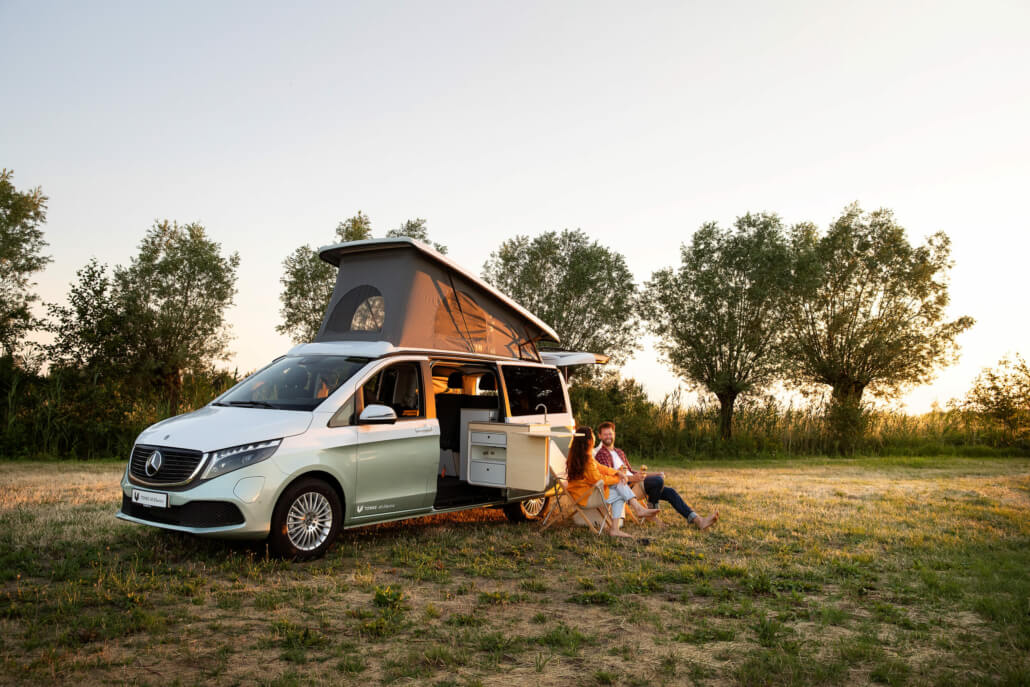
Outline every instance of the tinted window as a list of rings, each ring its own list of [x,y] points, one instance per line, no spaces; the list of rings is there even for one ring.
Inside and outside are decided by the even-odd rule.
[[[561,413],[566,411],[565,399],[559,373],[556,369],[504,365],[502,370],[512,416],[519,416],[543,414],[544,410],[537,407],[542,403],[548,413]]]
[[[367,363],[369,359],[338,356],[309,356],[305,357],[286,357],[278,360],[249,378],[241,385],[219,400],[217,404],[244,407],[266,407],[291,410],[312,410]]]

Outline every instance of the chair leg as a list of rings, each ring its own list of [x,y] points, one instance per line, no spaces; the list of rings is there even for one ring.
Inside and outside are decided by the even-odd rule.
[[[542,531],[557,523],[562,522],[573,514],[572,508],[567,508],[563,501],[566,496],[565,492],[557,495],[554,503],[549,510],[542,523],[541,528]],[[554,517],[557,512],[558,516]]]

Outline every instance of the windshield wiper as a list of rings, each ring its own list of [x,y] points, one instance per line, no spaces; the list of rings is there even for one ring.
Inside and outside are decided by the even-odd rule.
[[[277,407],[263,401],[252,400],[250,401],[230,401],[227,405],[235,407],[250,407],[274,409],[278,409]]]

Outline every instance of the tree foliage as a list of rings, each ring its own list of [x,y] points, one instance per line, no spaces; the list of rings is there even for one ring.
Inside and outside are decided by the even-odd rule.
[[[52,369],[60,368],[94,372],[110,378],[111,366],[122,360],[125,319],[119,309],[108,267],[94,258],[76,273],[77,281],[70,285],[66,305],[48,303],[48,328],[55,340],[45,348]]]
[[[280,311],[282,321],[275,329],[298,342],[312,342],[318,332],[335,284],[337,268],[321,259],[316,249],[307,244],[298,248],[283,261],[283,274],[280,280],[282,287],[280,298],[282,304]]]
[[[563,349],[609,354],[615,364],[624,362],[638,346],[638,296],[633,277],[622,255],[590,239],[582,230],[547,231],[533,238],[521,235],[503,242],[483,267],[483,278],[551,326],[558,333]]]
[[[372,231],[371,222],[367,215],[359,210],[355,216],[338,223],[336,230],[336,237],[339,242],[346,242],[362,240],[367,240],[373,238]]]
[[[880,395],[892,396],[909,386],[931,381],[938,366],[953,362],[957,354],[956,336],[973,325],[973,319],[965,316],[946,322],[946,307],[949,301],[947,276],[952,265],[949,239],[944,233],[933,234],[923,246],[912,246],[888,209],[866,213],[852,203],[822,236],[812,225],[798,225],[792,234],[797,285],[786,326],[785,350],[797,381],[831,386],[835,398],[859,400],[866,389]]]
[[[978,376],[964,399],[963,407],[999,425],[1012,436],[1030,436],[1030,368],[1023,357],[1017,354],[1014,358],[1006,357],[999,361],[997,368],[984,368]]]
[[[47,198],[38,187],[21,193],[13,186],[13,172],[4,168],[0,173],[0,355],[14,355],[26,333],[39,324],[30,309],[37,298],[31,276],[45,267],[52,259],[41,252],[48,246],[40,226],[46,222]]]
[[[973,325],[973,318],[963,316],[948,322],[945,311],[949,301],[947,276],[951,266],[949,237],[942,233],[933,234],[923,246],[912,246],[890,209],[864,213],[857,204],[851,204],[823,235],[811,225],[800,225],[792,231],[796,287],[786,323],[784,350],[792,380],[801,383],[831,386],[831,414],[840,417],[842,438],[860,430],[861,401],[865,389],[882,396],[893,396],[908,386],[930,382],[938,366],[951,363],[957,355],[956,336]]]
[[[121,349],[122,373],[142,384],[152,384],[164,390],[173,413],[178,406],[184,372],[200,370],[228,357],[229,326],[225,321],[225,311],[233,302],[239,255],[221,256],[219,244],[208,239],[204,227],[195,223],[184,225],[164,221],[154,224],[141,241],[138,253],[127,267],[115,267],[112,280],[114,304],[119,322],[115,340]]]
[[[657,347],[675,371],[690,384],[711,391],[720,401],[720,433],[725,439],[731,436],[733,408],[738,396],[763,387],[776,376],[779,365],[778,347],[786,300],[790,294],[789,252],[784,228],[778,216],[769,214],[748,214],[738,218],[732,230],[722,229],[714,222],[705,224],[693,236],[689,246],[682,246],[680,269],[665,268],[654,273],[644,289],[643,310],[650,330],[657,338]]]
[[[297,342],[311,342],[319,330],[336,282],[337,268],[321,260],[317,249],[307,244],[294,250],[283,262],[283,273],[280,279],[282,289],[280,294],[282,322],[275,329]],[[344,242],[373,239],[371,220],[360,210],[355,216],[339,223],[336,228],[336,242]],[[407,220],[399,227],[386,233],[386,237],[406,236],[430,245],[440,253],[447,253],[446,246],[431,242],[426,229],[426,219]]]
[[[409,237],[431,246],[437,251],[442,254],[446,254],[448,250],[444,245],[430,241],[426,227],[426,220],[421,218],[417,218],[413,220],[408,220],[396,229],[388,231],[386,235],[387,238],[402,237]]]

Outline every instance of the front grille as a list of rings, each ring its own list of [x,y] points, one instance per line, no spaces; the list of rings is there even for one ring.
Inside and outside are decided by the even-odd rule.
[[[194,474],[203,457],[203,453],[199,451],[169,447],[146,445],[135,445],[130,460],[130,475],[137,481],[145,484],[156,485],[173,485],[185,482]],[[153,475],[148,475],[145,468],[146,462],[155,451],[160,451],[162,459],[162,464],[159,470]]]
[[[168,508],[150,507],[132,502],[130,497],[123,494],[122,513],[134,517],[152,522],[190,527],[219,527],[245,523],[243,515],[235,504],[215,501],[195,501],[179,506],[173,506]]]

